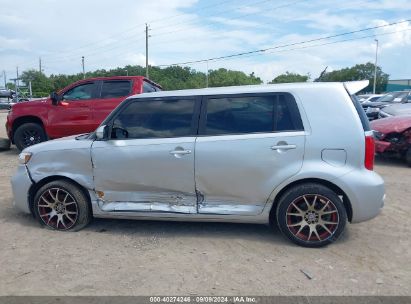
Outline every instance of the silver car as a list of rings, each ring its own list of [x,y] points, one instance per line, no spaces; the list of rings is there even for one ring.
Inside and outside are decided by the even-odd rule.
[[[341,235],[347,222],[358,223],[375,217],[384,204],[384,181],[373,171],[374,153],[374,140],[364,112],[353,94],[368,85],[366,81],[347,83],[304,83],[158,92],[129,97],[108,116],[95,133],[45,142],[25,149],[20,155],[20,165],[12,180],[15,206],[24,212],[33,214],[41,224],[56,230],[78,230],[86,226],[93,217],[156,220],[174,220],[217,221],[270,224],[277,225],[281,232],[292,241],[302,246],[319,247],[333,242]]]

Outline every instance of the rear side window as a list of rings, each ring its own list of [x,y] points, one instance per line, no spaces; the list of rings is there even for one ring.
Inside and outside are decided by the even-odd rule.
[[[161,91],[161,89],[149,83],[144,81],[143,84],[143,93],[148,93],[152,92]]]
[[[204,135],[244,134],[251,133],[264,133],[286,131],[298,131],[303,130],[302,122],[294,98],[288,94],[269,94],[271,95],[223,97],[209,98],[207,101],[207,114],[204,131]]]
[[[101,94],[101,98],[113,98],[124,97],[130,94],[131,90],[131,82],[129,81],[104,81],[102,87]]]
[[[117,116],[113,123],[112,133],[111,137],[114,139],[130,139],[153,138],[166,138],[190,136],[194,134],[193,127],[193,117],[195,99],[159,99],[157,100],[136,100],[131,103]]]
[[[366,114],[358,99],[355,95],[351,95],[351,98],[354,105],[361,121],[364,131],[371,131],[368,119]]]

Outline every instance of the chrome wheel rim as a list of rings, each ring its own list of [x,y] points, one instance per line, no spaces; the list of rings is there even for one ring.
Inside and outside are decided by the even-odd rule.
[[[287,227],[292,234],[299,239],[308,242],[317,242],[326,240],[333,236],[338,226],[340,220],[338,210],[332,201],[324,196],[316,194],[307,194],[296,198],[289,206],[286,212]]]
[[[38,212],[41,219],[44,224],[54,229],[59,230],[65,230],[69,229],[74,226],[77,221],[78,217],[78,208],[77,203],[70,193],[65,190],[61,188],[50,188],[42,193],[37,203]]]

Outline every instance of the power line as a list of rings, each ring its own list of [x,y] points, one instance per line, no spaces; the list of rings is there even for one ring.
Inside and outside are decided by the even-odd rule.
[[[127,39],[135,39],[134,33],[131,33],[137,30],[141,27],[146,23],[141,23],[134,26],[119,32],[109,35],[102,39],[96,40],[93,42],[88,43],[81,46],[76,47],[76,52],[83,53],[82,49],[93,47],[94,50],[97,43],[104,42],[103,47],[111,44],[113,42],[107,41],[111,38],[120,38],[130,33],[130,37]],[[154,23],[158,23],[164,21],[168,22],[171,19],[185,15],[184,13],[180,13],[167,17],[155,19],[147,22],[151,24]],[[207,9],[223,5],[227,3],[235,1],[236,0],[226,0],[219,3],[198,8],[196,11],[197,12]],[[72,51],[65,53],[71,55]],[[61,57],[65,57],[64,55]],[[78,56],[79,54],[75,55]],[[124,40],[119,41],[125,41]]]
[[[348,32],[333,35],[297,42],[280,45],[263,49],[256,50],[227,55],[223,56],[214,57],[206,59],[195,60],[177,63],[169,64],[157,65],[160,67],[164,67],[176,65],[185,65],[202,62],[219,60],[227,58],[237,57],[257,53],[261,53],[276,49],[292,46],[295,46],[301,44],[306,44],[312,42],[324,40],[353,34],[371,30],[376,29],[383,28],[411,21],[411,18],[406,20],[400,21],[382,25],[378,26],[370,27]]]
[[[100,52],[99,50],[107,50],[105,51],[121,48],[128,45],[127,44],[131,40],[135,40],[136,36],[132,33],[126,33],[128,32],[132,32],[127,30],[116,36],[114,35],[108,36],[104,39],[78,47],[74,50],[53,55],[49,56],[43,55],[43,57],[52,58],[47,61],[57,62],[69,60],[74,58],[79,57],[84,54],[88,55],[88,56],[96,54]],[[204,7],[196,10],[197,13],[205,8],[209,8],[219,6],[233,1],[235,0],[228,0],[222,2]],[[299,2],[308,1],[306,0],[299,0],[294,2],[282,5],[265,11],[275,10],[276,9],[293,5]],[[256,12],[242,15],[227,19],[234,20],[246,17],[260,13],[261,12]],[[106,39],[115,36],[117,39],[123,36],[124,38],[115,42],[116,43],[113,47],[113,41]],[[220,15],[224,13],[231,12],[231,10],[224,10],[216,14],[212,14],[208,16],[216,16]],[[252,3],[254,5],[272,1],[274,0],[263,0],[258,2]],[[171,32],[169,32],[161,32],[158,34],[152,37],[162,36]],[[185,14],[179,14],[166,18],[162,18],[163,20],[172,18],[184,15]],[[87,53],[82,49],[90,48],[92,46],[91,53]],[[100,41],[104,42],[104,44],[100,46],[95,45]],[[240,6],[236,8],[246,7],[250,4],[246,5]],[[219,22],[210,22],[207,24],[216,24]],[[172,32],[178,32],[185,29],[179,29]],[[168,26],[163,26],[162,28],[171,28]],[[141,41],[145,40],[144,39],[142,34]],[[187,23],[185,22],[176,23],[179,24]],[[172,27],[173,27],[177,24],[174,23]],[[188,22],[189,24],[193,22]],[[140,33],[143,34],[143,31]],[[197,20],[194,21],[198,22]]]
[[[266,8],[265,12],[279,9],[287,7],[303,2],[308,1],[306,0],[298,0],[293,2],[285,4],[280,5],[273,8],[267,9]],[[228,18],[226,18],[230,21],[239,19],[262,13],[260,11],[241,15],[236,17]],[[162,32],[152,36],[155,37],[167,35],[174,33],[180,32],[186,30],[186,28],[182,28],[175,30],[166,32]],[[220,13],[211,16],[217,16],[228,13],[228,12],[232,12],[232,10],[227,10]],[[256,3],[254,3],[254,5],[272,1],[273,0],[264,0]],[[182,22],[178,24],[192,24],[192,22]],[[208,22],[207,25],[220,23],[218,22]],[[196,20],[194,20],[197,21],[193,23],[196,23],[200,21]],[[244,7],[246,6],[241,6]]]
[[[276,50],[268,52],[251,54],[243,57],[241,58],[247,58],[255,56],[261,56],[269,54],[292,51],[310,48],[314,47],[318,47],[335,44],[351,41],[360,40],[370,38],[378,37],[388,35],[390,35],[411,30],[411,28],[406,28],[408,29],[399,30],[385,33],[381,33],[364,36],[359,37],[355,37],[342,40],[335,41],[324,43],[305,46],[295,48],[287,49]],[[231,58],[222,59],[223,61],[232,59],[235,57]]]

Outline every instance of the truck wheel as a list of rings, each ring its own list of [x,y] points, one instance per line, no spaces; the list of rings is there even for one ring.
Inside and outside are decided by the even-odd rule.
[[[81,189],[76,185],[70,182],[63,180],[56,180],[46,184],[39,189],[34,197],[33,206],[34,215],[41,224],[52,230],[69,231],[77,231],[83,228],[91,221],[92,217],[89,201]]]
[[[11,144],[9,139],[0,138],[0,151],[9,150]]]
[[[34,145],[47,140],[45,132],[41,125],[34,123],[25,123],[17,128],[14,135],[14,142],[17,147],[20,151],[27,147]]]
[[[408,165],[409,166],[411,167],[411,146],[410,146],[405,154],[405,158],[406,162]]]
[[[306,247],[322,247],[335,241],[343,231],[345,227],[347,219],[346,211],[342,201],[334,191],[320,184],[312,183],[307,183],[292,188],[285,192],[278,203],[276,215],[279,229],[285,236],[298,245]]]

